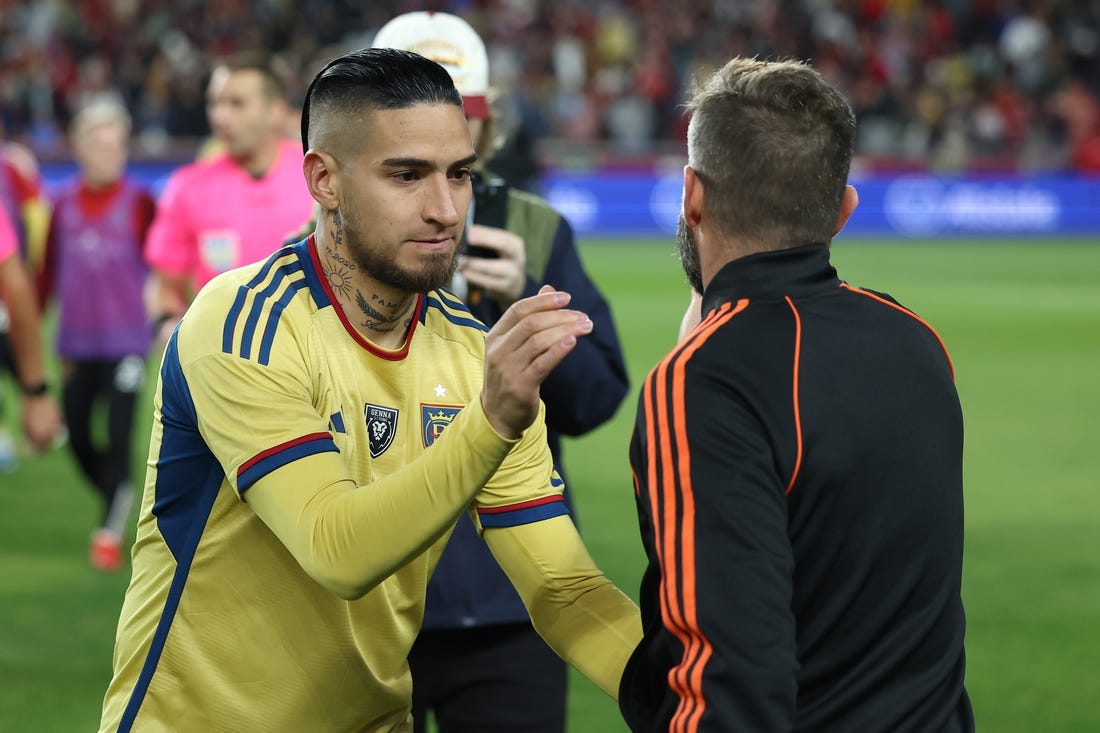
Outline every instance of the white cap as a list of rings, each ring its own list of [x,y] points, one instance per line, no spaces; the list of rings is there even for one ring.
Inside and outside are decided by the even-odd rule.
[[[489,85],[488,58],[484,44],[477,32],[464,20],[454,15],[441,12],[419,11],[402,14],[392,19],[379,30],[372,43],[374,48],[393,48],[415,52],[443,66],[450,74],[462,98],[466,116],[485,120],[489,115],[487,96]]]

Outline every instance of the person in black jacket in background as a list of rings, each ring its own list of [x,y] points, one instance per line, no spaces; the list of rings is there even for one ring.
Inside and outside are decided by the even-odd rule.
[[[429,583],[424,625],[408,659],[414,680],[413,713],[417,732],[426,730],[427,713],[431,709],[441,733],[563,733],[565,726],[567,679],[565,663],[538,637],[518,596],[467,518],[462,516]],[[484,168],[474,172],[474,195],[464,251],[452,289],[487,326],[495,323],[509,305],[548,284],[572,294],[571,306],[589,315],[595,327],[542,383],[549,445],[558,471],[563,477],[561,437],[582,435],[610,419],[624,398],[629,384],[609,305],[582,267],[569,223],[540,198],[511,187]],[[380,29],[371,45],[414,51],[447,67],[461,94],[474,146],[482,160],[489,160],[498,141],[490,99],[488,60],[482,39],[465,20],[443,12],[410,12],[392,19]]]
[[[974,719],[964,684],[964,612],[961,596],[963,533],[963,421],[951,360],[932,326],[888,295],[846,284],[830,264],[830,243],[857,205],[856,189],[846,185],[856,127],[850,104],[807,64],[734,59],[708,79],[692,98],[679,244],[681,260],[693,290],[701,295],[701,310],[687,314],[682,341],[651,372],[642,388],[630,450],[643,543],[649,560],[640,591],[644,637],[628,664],[620,689],[620,708],[632,731],[892,731],[973,731]]]

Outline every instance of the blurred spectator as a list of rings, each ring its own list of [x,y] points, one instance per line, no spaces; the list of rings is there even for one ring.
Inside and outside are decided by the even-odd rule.
[[[58,306],[57,349],[63,377],[62,407],[69,430],[69,446],[86,483],[98,494],[102,514],[90,540],[89,561],[99,571],[117,571],[124,567],[123,540],[134,496],[131,480],[131,439],[136,405],[143,386],[150,335],[142,299],[147,272],[141,251],[156,206],[150,194],[125,175],[131,127],[130,116],[119,102],[108,96],[92,102],[75,115],[70,136],[80,172],[56,193],[39,281],[39,296],[44,304],[54,298]],[[108,427],[102,437],[92,428],[92,414],[102,406]]]
[[[277,2],[270,0],[227,0],[211,5],[150,0],[122,0],[67,3],[3,0],[0,12],[0,114],[42,155],[60,155],[67,118],[87,93],[108,86],[118,88],[135,118],[145,154],[162,154],[171,141],[204,135],[202,84],[212,58],[250,47],[272,49],[303,73],[345,48],[367,46],[373,33],[387,18],[412,9],[447,10],[467,18],[485,39],[494,65],[508,76],[493,85],[520,92],[533,118],[547,121],[546,138],[609,144],[612,150],[647,154],[662,143],[682,145],[684,125],[680,105],[694,76],[707,73],[732,55],[808,58],[853,99],[864,128],[856,154],[883,157],[883,163],[961,168],[991,160],[1002,166],[1065,168],[1094,165],[1094,143],[1068,140],[1055,97],[1072,81],[1094,102],[1100,97],[1100,5],[1094,0],[975,0],[893,1],[783,0],[776,2],[693,0],[671,3],[654,0],[442,0],[430,3],[388,0],[373,3]]]
[[[1097,98],[1081,80],[1069,79],[1054,94],[1051,101],[1053,114],[1059,120],[1064,131],[1068,154],[1074,167],[1085,172],[1100,173],[1100,103]]]

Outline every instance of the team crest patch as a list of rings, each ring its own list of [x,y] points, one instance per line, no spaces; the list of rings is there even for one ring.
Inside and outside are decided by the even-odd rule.
[[[462,408],[455,406],[431,405],[421,403],[421,408],[423,441],[425,447],[432,445],[435,441],[452,422]]]
[[[368,432],[369,449],[372,458],[377,458],[389,448],[395,436],[398,419],[398,409],[374,405],[367,403],[364,410],[366,427]]]

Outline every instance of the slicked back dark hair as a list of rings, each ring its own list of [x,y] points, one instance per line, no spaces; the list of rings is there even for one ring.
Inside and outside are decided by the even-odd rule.
[[[449,73],[439,64],[413,52],[386,48],[368,48],[349,53],[330,62],[315,76],[306,93],[301,116],[302,149],[309,150],[310,115],[325,116],[362,110],[405,109],[420,104],[452,104],[462,109],[462,101]]]
[[[811,67],[798,61],[761,61],[736,57],[698,87],[687,107],[692,113],[688,137],[689,164],[699,173],[704,185],[706,207],[726,234],[769,249],[828,242],[833,235],[851,163],[856,127],[855,118],[849,102]]]

